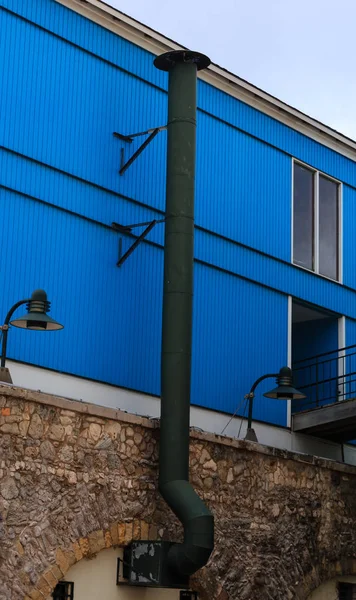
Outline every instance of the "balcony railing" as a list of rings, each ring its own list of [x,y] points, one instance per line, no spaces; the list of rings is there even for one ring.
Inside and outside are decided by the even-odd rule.
[[[297,412],[314,408],[340,401],[356,398],[356,344],[339,349],[324,353],[298,361],[293,364],[294,385],[303,392],[307,396],[306,400],[293,402],[293,412]]]

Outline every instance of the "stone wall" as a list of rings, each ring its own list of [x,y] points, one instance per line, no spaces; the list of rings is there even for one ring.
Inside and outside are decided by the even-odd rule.
[[[132,539],[181,539],[181,528],[157,492],[157,452],[159,437],[159,422],[105,408],[14,388],[0,387],[0,600],[42,600],[48,598],[55,584],[76,561],[95,555],[103,548],[125,545]],[[191,431],[191,481],[213,511],[216,522],[215,550],[208,565],[193,578],[192,587],[199,591],[201,600],[305,600],[314,588],[331,577],[356,574],[356,468],[304,455],[297,455],[247,442]]]

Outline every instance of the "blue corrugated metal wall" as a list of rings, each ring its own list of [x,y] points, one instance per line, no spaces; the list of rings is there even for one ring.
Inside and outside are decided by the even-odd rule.
[[[288,300],[285,296],[202,265],[197,264],[195,270],[194,320],[192,378],[193,401],[203,406],[233,413],[249,391],[252,384],[261,374],[276,371],[287,362],[287,324]],[[254,409],[254,416],[259,419],[286,425],[286,403],[272,401],[262,397],[263,392],[275,385],[272,379],[258,387]]]
[[[2,256],[0,311],[3,316],[12,304],[38,287],[45,288],[52,303],[52,316],[66,325],[61,332],[32,333],[14,328],[10,331],[8,347],[9,356],[46,367],[153,393],[159,393],[159,364],[162,292],[162,251],[149,245],[144,252],[131,255],[130,268],[118,270],[115,265],[117,258],[117,234],[109,229],[40,204],[15,193],[0,190],[2,217],[0,221],[0,233]]]
[[[0,302],[0,310],[3,315],[8,306],[34,287],[44,287],[53,301],[53,317],[66,324],[61,332],[36,334],[12,328],[9,338],[9,355],[18,359],[55,369],[159,395],[159,373],[161,325],[163,252],[158,248],[146,245],[144,253],[138,251],[131,256],[129,264],[119,270],[115,266],[117,255],[117,235],[112,230],[37,202],[18,194],[0,189],[2,216],[0,224],[3,263],[2,280],[7,289]],[[287,334],[287,298],[282,295],[198,264],[195,270],[194,328],[192,402],[203,406],[228,412],[234,410],[261,371],[269,371],[286,362]],[[256,418],[285,424],[285,404],[279,402],[272,413],[272,402],[257,398],[255,412]]]
[[[159,246],[143,244],[120,270],[116,268],[118,235],[106,227],[113,221],[127,223],[159,218],[164,208],[166,133],[161,133],[122,178],[118,174],[122,142],[112,137],[113,131],[127,133],[159,125],[166,122],[167,76],[153,68],[152,55],[50,0],[0,0],[2,70],[0,140],[3,257],[1,315],[13,302],[39,285],[45,287],[54,301],[53,314],[67,326],[63,332],[43,337],[12,330],[8,353],[18,359],[159,395],[159,363],[163,225],[155,227],[148,239]],[[287,294],[356,318],[355,291],[289,265],[291,246],[291,155],[348,183],[344,187],[344,282],[356,288],[352,247],[355,204],[356,164],[201,81],[199,91],[196,221],[196,289],[194,323],[193,401],[203,406],[232,412],[255,378],[267,370],[276,370],[287,361]],[[256,401],[256,417],[282,424],[286,422],[285,405]],[[141,139],[125,147],[126,157],[135,150]],[[126,249],[131,239],[124,239]]]
[[[345,327],[346,339],[346,346],[350,346],[356,344],[356,320],[350,319],[346,319]]]
[[[292,411],[296,412],[310,408],[314,408],[314,402],[316,402],[316,389],[314,385],[316,381],[329,380],[338,376],[337,352],[319,360],[318,368],[315,365],[316,361],[314,357],[327,352],[334,352],[338,347],[338,318],[326,318],[317,320],[312,320],[293,324],[292,332],[292,361],[294,369],[294,382],[297,388],[302,390],[307,397],[305,400],[297,400],[292,402]],[[337,399],[337,380],[318,386],[318,405],[331,402],[333,398]]]
[[[343,189],[343,280],[344,284],[356,290],[356,247],[355,243],[356,223],[356,189],[350,187],[344,184]],[[351,316],[356,317],[355,313]]]

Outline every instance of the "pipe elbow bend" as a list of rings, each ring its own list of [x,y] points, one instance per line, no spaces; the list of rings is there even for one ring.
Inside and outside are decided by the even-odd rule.
[[[182,575],[189,576],[193,574],[201,568],[206,565],[214,547],[214,517],[202,500],[196,493],[189,482],[185,480],[177,480],[160,484],[160,491],[167,503],[182,523],[184,530],[184,542],[173,545],[169,552],[168,557],[170,565],[174,570]]]

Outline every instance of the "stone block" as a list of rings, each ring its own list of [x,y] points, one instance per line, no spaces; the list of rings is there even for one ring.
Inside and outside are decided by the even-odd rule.
[[[126,528],[124,523],[120,523],[119,525],[118,523],[118,544],[123,546],[124,544],[125,546],[125,530]]]
[[[36,413],[34,413],[31,418],[30,423],[28,430],[28,435],[33,438],[36,439],[41,439],[43,435],[44,429],[43,423],[41,417]]]
[[[112,421],[110,421],[106,423],[104,428],[106,433],[114,440],[116,440],[119,436],[121,432],[121,424],[118,422]]]
[[[108,548],[112,547],[113,544],[110,531],[108,530],[106,530],[104,534],[105,548]]]
[[[83,557],[83,553],[79,543],[78,542],[74,542],[72,545],[73,552],[76,560],[77,561],[81,560]]]
[[[64,550],[63,552],[68,562],[69,568],[74,565],[77,561],[75,554],[73,549],[67,549],[69,550]]]
[[[149,524],[145,521],[141,520],[140,523],[141,534],[141,538],[142,540],[149,539]]]
[[[55,576],[51,568],[48,568],[43,575],[43,577],[47,582],[51,589],[53,589],[56,585],[58,582],[60,578],[55,577]]]
[[[94,555],[92,554],[96,554],[105,548],[105,541],[104,534],[102,530],[98,530],[98,531],[93,532],[88,535],[89,550],[89,554]]]
[[[19,434],[19,427],[18,423],[4,423],[4,424],[0,426],[0,431],[3,433],[7,433],[15,435]]]
[[[97,442],[99,439],[101,435],[101,429],[102,429],[101,425],[100,425],[96,423],[91,423],[89,427],[88,436],[88,438],[95,442]]]
[[[199,460],[200,464],[204,464],[205,463],[211,459],[211,457],[209,453],[206,448],[203,448],[201,455]]]
[[[133,537],[133,524],[131,521],[130,523],[126,523],[125,529],[125,533],[124,544],[127,545],[132,541]]]
[[[156,525],[152,524],[150,524],[149,529],[148,539],[154,541],[158,539],[158,529]]]
[[[43,458],[47,460],[53,461],[56,455],[56,450],[53,445],[49,440],[46,440],[41,443],[40,448],[40,453],[42,457]]]
[[[143,436],[138,432],[137,431],[134,435],[134,441],[136,445],[140,445],[143,439]]]
[[[23,546],[19,540],[17,540],[16,543],[16,549],[20,556],[23,556],[24,554],[24,550]]]
[[[37,590],[42,594],[42,597],[47,598],[51,591],[51,587],[45,578],[45,577],[42,576],[39,580],[36,585]]]
[[[112,541],[112,543],[114,546],[119,544],[118,529],[117,523],[110,526],[110,533]]]
[[[52,565],[51,570],[52,573],[54,578],[58,581],[62,578],[62,573],[60,569],[59,569],[57,565]]]
[[[80,538],[79,540],[79,544],[83,557],[86,557],[89,553],[89,543],[88,538],[84,537],[86,538]]]
[[[19,493],[19,491],[17,487],[15,479],[12,477],[7,477],[1,482],[0,487],[0,492],[2,497],[6,500],[11,500],[18,497]]]
[[[141,538],[141,530],[140,521],[138,520],[134,520],[133,525],[133,539],[136,540],[140,540]]]
[[[60,424],[52,424],[49,429],[48,433],[48,437],[53,440],[58,441],[62,441],[64,437],[65,433],[64,427]]]
[[[19,423],[19,431],[20,435],[24,437],[27,435],[30,423],[30,421],[28,420],[24,420]]]
[[[67,556],[65,554],[62,549],[57,549],[56,554],[56,564],[64,576],[68,570],[70,565],[69,564]]]

